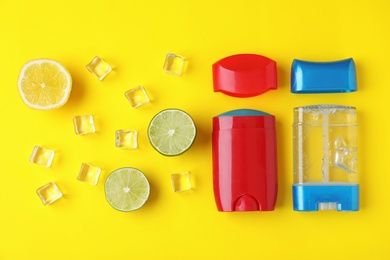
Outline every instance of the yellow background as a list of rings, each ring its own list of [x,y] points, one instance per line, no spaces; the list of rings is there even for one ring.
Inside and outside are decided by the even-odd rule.
[[[390,179],[389,168],[390,126],[388,113],[390,88],[389,48],[390,4],[387,0],[359,1],[346,0],[308,1],[229,1],[153,1],[97,0],[18,1],[4,0],[0,2],[0,88],[1,120],[0,259],[390,259],[389,233],[390,229]],[[294,212],[292,208],[292,107],[322,103],[357,106],[359,125],[359,173],[361,188],[361,210],[355,214],[329,211],[310,213]],[[272,212],[221,213],[216,210],[212,188],[211,142],[212,117],[226,111],[240,108],[258,109],[276,115],[278,140],[279,189],[276,209]],[[272,58],[278,62],[278,89],[253,98],[239,99],[212,92],[211,64],[222,58],[237,53],[256,53]],[[23,63],[36,58],[50,58],[58,61],[68,68],[73,78],[73,89],[68,103],[59,109],[50,111],[35,111],[24,105],[17,91],[17,79]],[[290,69],[293,58],[316,61],[330,61],[353,57],[357,66],[358,92],[348,94],[298,95],[290,93]],[[149,121],[160,110],[171,107],[183,109],[193,117],[198,129],[197,139],[189,151],[177,157],[165,157],[156,152],[148,142],[146,131]],[[141,210],[129,213],[116,212],[106,201],[104,195],[104,181],[110,172],[124,166],[137,167],[145,173],[151,184],[151,198]],[[161,68],[168,51],[185,56],[188,66],[182,77],[165,74]],[[135,129],[139,131],[139,147],[136,151],[115,148],[115,131],[119,129]],[[50,206],[44,206],[36,194],[36,189],[50,181],[55,181],[64,194],[63,198]],[[55,161],[50,169],[29,163],[29,158],[35,144],[56,150]],[[114,71],[101,83],[84,68],[96,54],[114,66]],[[72,116],[94,114],[98,130],[96,134],[81,136],[74,134]],[[152,99],[149,105],[134,110],[123,95],[125,91],[139,85],[144,86]],[[194,190],[175,194],[171,189],[170,174],[189,170],[194,178]],[[82,162],[88,162],[103,169],[99,184],[92,186],[76,180]]]

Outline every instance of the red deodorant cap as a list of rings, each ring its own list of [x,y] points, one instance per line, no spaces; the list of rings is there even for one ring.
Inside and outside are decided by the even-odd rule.
[[[221,92],[227,95],[235,97],[250,97],[262,94],[271,89],[277,89],[277,69],[276,62],[267,57],[255,54],[238,54],[236,55],[228,56],[214,63],[212,67],[213,73],[214,92]]]

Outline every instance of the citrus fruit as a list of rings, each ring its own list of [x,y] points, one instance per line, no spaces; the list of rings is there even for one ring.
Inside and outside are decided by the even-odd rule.
[[[139,170],[134,168],[127,167],[123,168],[120,168],[112,172],[107,178],[104,185],[106,199],[108,202],[114,209],[125,212],[133,211],[142,207],[148,199],[150,192],[150,186],[148,181],[144,174]]]
[[[166,156],[173,156],[181,154],[188,150],[194,142],[196,135],[196,127],[191,117],[184,111],[177,109],[166,109],[154,116],[149,125],[148,130],[148,137],[151,144],[157,151]]]
[[[72,87],[72,81],[69,71],[56,61],[47,59],[37,59],[27,62],[22,68],[18,82],[18,90],[25,104],[32,108],[40,110],[47,110],[60,107],[66,103],[69,97]]]

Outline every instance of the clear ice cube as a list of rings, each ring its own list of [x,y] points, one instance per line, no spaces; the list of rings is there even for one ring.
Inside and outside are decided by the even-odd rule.
[[[77,179],[83,182],[84,182],[88,183],[92,185],[96,185],[98,182],[99,177],[101,172],[101,169],[98,167],[91,165],[87,163],[82,163]]]
[[[137,131],[135,130],[120,130],[116,131],[116,147],[120,148],[135,149],[137,148]]]
[[[102,80],[112,71],[112,67],[105,61],[104,60],[97,56],[85,67],[90,71],[90,72],[100,80]]]
[[[172,53],[168,53],[166,56],[163,68],[166,73],[174,75],[179,76],[182,74],[183,67],[185,62],[184,57]]]
[[[94,119],[92,115],[84,115],[82,116],[74,116],[73,119],[74,127],[76,134],[81,135],[95,133],[96,129],[95,130]]]
[[[125,95],[128,100],[133,108],[137,108],[145,104],[149,103],[149,98],[145,90],[142,86],[138,86],[125,92]]]
[[[52,163],[55,153],[53,150],[48,149],[44,147],[39,146],[35,146],[32,153],[30,157],[30,162],[42,165],[46,167],[50,167]]]
[[[45,185],[37,189],[37,193],[44,205],[46,206],[51,204],[62,197],[62,193],[58,187],[54,182],[50,182]]]
[[[175,192],[179,192],[186,191],[192,189],[192,187],[190,177],[190,172],[184,171],[186,172],[175,173],[171,175],[172,186],[174,191]]]

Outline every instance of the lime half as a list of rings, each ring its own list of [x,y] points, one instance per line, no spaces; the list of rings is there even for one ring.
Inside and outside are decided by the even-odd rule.
[[[176,109],[166,109],[154,116],[149,125],[148,130],[148,135],[151,145],[160,153],[167,156],[173,156],[181,154],[188,150],[194,142],[196,135],[196,127],[191,117],[184,111]]]
[[[127,212],[135,210],[141,208],[145,203],[148,199],[150,192],[150,186],[148,181],[144,174],[140,170],[133,168],[121,168],[112,172],[107,178],[105,182],[105,193],[106,199],[111,206],[115,209],[121,211]]]

